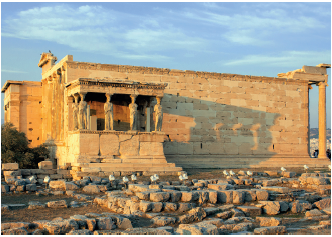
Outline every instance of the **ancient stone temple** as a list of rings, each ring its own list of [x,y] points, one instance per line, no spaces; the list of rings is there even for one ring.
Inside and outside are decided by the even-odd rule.
[[[326,68],[331,65],[322,64],[315,67],[305,66],[301,69],[286,73],[279,74],[276,78],[204,72],[186,71],[155,68],[81,62],[73,61],[73,56],[68,55],[56,64],[57,59],[52,53],[43,53],[38,65],[42,70],[42,82],[16,81],[7,81],[2,90],[5,94],[5,120],[11,122],[21,131],[26,133],[33,146],[45,143],[51,151],[51,157],[57,165],[69,164],[80,174],[96,173],[129,172],[134,171],[167,173],[180,171],[184,168],[216,168],[237,167],[298,166],[305,164],[316,166],[324,166],[329,162],[323,152],[318,159],[309,159],[309,90],[313,84],[319,85],[319,107],[320,143],[321,149],[325,149],[326,107],[325,88],[327,84]]]

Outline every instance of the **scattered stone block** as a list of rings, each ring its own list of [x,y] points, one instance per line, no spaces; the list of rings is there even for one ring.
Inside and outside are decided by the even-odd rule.
[[[5,185],[1,184],[1,193],[6,193],[10,191],[10,187],[7,185]]]
[[[216,214],[216,217],[223,219],[227,219],[231,217],[232,215],[232,211],[226,211],[224,212],[223,212]]]
[[[249,206],[237,206],[237,208],[243,212],[247,216],[254,216],[261,215],[262,211],[263,210],[259,207]]]
[[[164,226],[172,224],[175,224],[177,220],[175,217],[169,217],[161,216],[157,216],[153,218],[152,217],[152,222],[157,225],[160,226]]]
[[[233,190],[229,190],[225,191],[218,191],[217,194],[218,203],[233,203]]]
[[[5,171],[12,170],[10,171],[17,170],[19,169],[19,167],[18,163],[2,163],[2,170]]]
[[[49,170],[53,169],[53,163],[50,161],[42,161],[38,163],[38,168],[40,169]]]
[[[2,234],[5,235],[28,235],[28,231],[23,227],[18,227],[20,228],[13,228],[5,230],[2,231]]]
[[[79,227],[76,221],[71,219],[67,219],[69,220],[57,220],[49,222],[44,224],[43,227],[44,228],[48,230],[49,234],[56,235],[63,235],[71,231],[72,230],[77,230]]]
[[[270,227],[265,227],[257,228],[254,230],[254,234],[259,235],[276,235],[285,234],[287,231],[285,226],[274,226]]]
[[[79,229],[77,230],[72,230],[69,232],[65,234],[68,235],[91,235],[94,233],[87,229]]]
[[[304,210],[309,210],[313,207],[312,206],[309,202],[301,200],[297,200],[289,204],[289,208],[290,208],[292,213],[298,213],[306,211]]]
[[[161,202],[152,202],[151,212],[161,212],[163,208],[163,203]]]
[[[208,184],[208,188],[210,189],[217,190],[227,190],[232,188],[233,186],[227,183],[219,183],[217,184]]]
[[[256,192],[257,201],[267,201],[269,198],[269,193],[265,190],[255,190]]]
[[[178,203],[178,211],[181,212],[185,212],[191,209],[192,205],[189,203]]]
[[[25,187],[26,191],[32,191],[30,192],[37,191],[37,187],[36,184],[27,184]]]
[[[285,187],[273,186],[265,186],[267,187],[262,187],[263,190],[273,191],[279,193],[289,193],[289,188]]]
[[[111,217],[98,217],[96,220],[96,229],[101,230],[111,230],[116,228],[116,226]]]
[[[171,211],[176,211],[177,209],[177,203],[173,203],[167,202],[165,204],[164,210],[166,211],[173,212]]]
[[[260,223],[260,226],[264,227],[271,226],[279,226],[283,223],[282,222],[280,218],[272,217],[256,217],[256,221],[257,219]]]
[[[323,199],[312,204],[320,210],[322,210],[327,208],[331,208],[331,198],[327,198]]]
[[[33,202],[35,201],[32,201],[28,203],[29,207],[28,205],[28,209],[40,209],[45,208],[46,205],[41,203],[37,201]]]
[[[280,203],[277,201],[260,201],[258,202],[264,205],[263,208],[262,206],[264,213],[265,213],[269,215],[276,215],[280,213]]]
[[[84,187],[83,190],[83,191],[87,193],[96,194],[100,193],[100,190],[97,185],[88,185]]]
[[[47,203],[47,206],[50,208],[66,208],[68,207],[66,201],[64,200],[60,200],[58,201],[51,201]]]
[[[152,210],[152,204],[151,202],[143,201],[143,199],[140,203],[140,207],[139,207],[141,211],[145,213]]]
[[[296,172],[289,172],[285,171],[287,172],[282,172],[282,176],[287,178],[291,178],[296,176]]]
[[[244,203],[245,197],[245,192],[237,190],[234,190],[233,193],[233,203],[236,204],[240,204]]]
[[[177,191],[177,192],[172,191],[171,193],[170,191],[170,201],[176,203],[174,202],[179,202],[181,200],[182,194],[182,193]]]
[[[324,214],[323,213],[317,209],[312,209],[314,210],[307,211],[305,214],[306,217],[320,216]]]
[[[168,201],[170,197],[170,193],[166,192],[157,192],[155,193],[150,193],[150,201],[155,202],[166,202]]]

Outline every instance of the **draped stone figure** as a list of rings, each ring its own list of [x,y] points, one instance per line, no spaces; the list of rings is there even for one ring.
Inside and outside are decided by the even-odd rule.
[[[110,94],[106,94],[107,101],[106,101],[104,105],[105,115],[105,130],[113,130],[113,105],[114,104],[110,103],[111,96]]]
[[[137,107],[138,107],[136,103],[135,102],[136,96],[131,96],[132,102],[129,106],[130,114],[130,130],[137,130]]]
[[[73,118],[74,130],[78,129],[79,128],[78,121],[79,107],[77,103],[73,103],[72,105],[73,111]]]
[[[163,114],[162,109],[162,105],[160,104],[161,100],[161,97],[156,97],[157,101],[157,103],[154,107],[155,119],[155,131],[161,131],[162,127]]]
[[[79,104],[79,129],[87,129],[87,102],[85,101],[84,100],[85,95],[84,94],[80,94],[81,98],[81,100]]]

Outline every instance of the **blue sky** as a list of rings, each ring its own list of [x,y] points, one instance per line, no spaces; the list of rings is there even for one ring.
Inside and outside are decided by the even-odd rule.
[[[286,72],[301,68],[303,65],[314,66],[323,63],[331,63],[331,2],[311,3],[290,3],[286,2],[276,3],[252,3],[248,2],[236,3],[215,2],[211,3],[178,3],[174,2],[162,3],[91,3],[87,2],[77,3],[53,3],[47,2],[21,3],[1,2],[1,87],[8,80],[41,80],[41,69],[37,66],[41,53],[51,51],[60,60],[66,55],[73,55],[75,61],[142,66],[176,69],[277,77],[278,73]],[[310,92],[310,127],[318,127],[318,90],[315,86]],[[327,126],[331,128],[331,85],[327,90]],[[3,109],[3,93],[1,105]],[[328,69],[330,85],[330,70]]]

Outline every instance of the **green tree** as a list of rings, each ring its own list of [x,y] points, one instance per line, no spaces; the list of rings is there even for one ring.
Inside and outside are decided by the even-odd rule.
[[[47,148],[43,145],[33,148],[28,147],[29,143],[25,133],[17,131],[13,124],[9,123],[6,123],[1,126],[1,159],[2,163],[14,163],[14,162],[18,163],[21,169],[38,168],[38,163],[44,159],[39,156],[48,156],[49,152]]]

